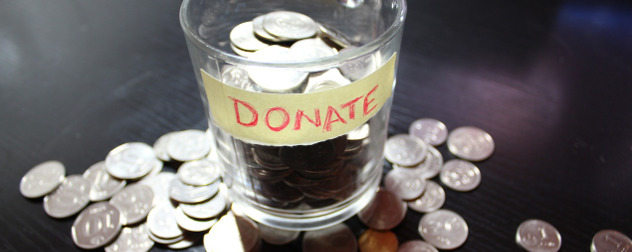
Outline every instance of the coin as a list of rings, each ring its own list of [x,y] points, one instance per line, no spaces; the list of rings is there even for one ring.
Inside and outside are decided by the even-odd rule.
[[[169,189],[169,196],[173,199],[179,202],[184,203],[198,203],[209,199],[217,193],[219,189],[219,182],[218,182],[203,186],[195,186],[187,185],[178,179],[171,180],[171,183]]]
[[[197,186],[201,186],[208,185],[218,180],[220,176],[220,172],[218,168],[219,165],[210,161],[207,159],[201,159],[183,163],[178,169],[177,174],[179,179],[184,183],[188,185]]]
[[[169,244],[166,244],[169,249],[179,250],[191,247],[192,246],[198,242],[202,236],[201,234],[197,233],[186,233],[183,237],[183,239],[177,242]]]
[[[253,51],[246,51],[241,49],[237,47],[231,43],[230,46],[233,51],[234,52],[238,55],[243,57],[248,58],[255,52]]]
[[[430,244],[420,240],[412,240],[404,243],[400,245],[397,251],[398,252],[438,252],[438,251],[435,247]]]
[[[446,126],[441,122],[435,119],[429,118],[422,118],[417,120],[416,120],[410,125],[409,130],[409,134],[418,137],[423,140],[427,143],[434,146],[438,146],[446,141],[448,135],[448,131]]]
[[[525,250],[533,252],[537,251],[540,252],[553,252],[558,251],[561,247],[562,239],[560,234],[556,228],[550,224],[542,220],[534,219],[530,219],[521,223],[516,232],[516,243],[525,249]]]
[[[473,164],[467,161],[455,159],[447,161],[443,166],[440,175],[440,179],[443,184],[454,190],[459,191],[469,191],[474,189],[480,184],[481,178],[480,170]]]
[[[391,192],[380,188],[370,203],[362,210],[357,214],[360,220],[366,225],[377,230],[388,230],[397,226],[404,219],[406,211],[406,203],[402,202],[400,198]]]
[[[121,216],[119,210],[114,206],[107,202],[99,202],[91,205],[80,213],[73,223],[71,230],[71,235],[74,243],[79,247],[83,249],[93,249],[101,247],[109,243],[115,239],[121,230]]]
[[[349,39],[345,37],[345,35],[338,31],[326,25],[327,24],[318,23],[319,33],[320,36],[332,42],[341,48],[345,48],[351,46],[352,44]]]
[[[235,215],[230,211],[228,214],[221,217],[220,219],[203,238],[204,246],[207,251],[220,252],[237,252],[241,251],[245,252],[254,251],[258,247],[261,242],[258,233],[257,224],[246,217]]]
[[[273,245],[282,245],[287,244],[297,239],[300,234],[300,231],[287,230],[283,230],[259,223],[259,236],[266,242]]]
[[[194,204],[181,203],[180,206],[185,214],[193,218],[204,219],[212,218],[217,216],[225,210],[228,203],[225,197],[220,193],[219,193],[212,198],[206,201]]]
[[[420,139],[406,134],[399,134],[388,138],[385,144],[384,155],[389,162],[403,166],[412,166],[418,164],[424,160],[427,154],[428,150],[427,144]]]
[[[149,251],[153,247],[154,243],[149,237],[148,232],[146,225],[144,223],[134,227],[124,227],[114,242],[104,248],[106,252],[116,252],[123,251],[127,252],[131,251],[138,252]]]
[[[113,195],[117,192],[124,188],[127,182],[123,180],[112,177],[105,169],[105,162],[101,161],[92,165],[83,173],[83,177],[89,181],[91,186],[90,185],[89,199],[92,201],[100,201],[109,199]]]
[[[423,239],[427,242],[435,246],[436,248],[449,250],[458,248],[460,246],[465,242],[468,236],[468,226],[464,219],[453,211],[441,209],[436,211],[424,214],[420,221],[418,230]]]
[[[262,90],[269,92],[288,92],[298,88],[304,81],[307,77],[307,73],[296,70],[285,68],[281,68],[257,66],[252,66],[247,68],[249,76]],[[292,56],[290,49],[276,45],[273,45],[253,53],[249,58],[253,60],[273,63],[284,62],[286,63],[295,61]]]
[[[275,42],[280,42],[285,41],[281,38],[278,38],[272,35],[265,30],[263,26],[263,21],[265,17],[265,15],[261,15],[259,16],[258,16],[252,20],[253,28],[255,35],[268,41]]]
[[[90,182],[79,175],[71,175],[66,177],[60,186],[52,193],[44,197],[44,208],[46,213],[50,216],[56,218],[65,218],[74,215],[83,209],[89,202]]]
[[[256,51],[264,48],[270,46],[267,44],[262,42],[254,36],[253,23],[252,21],[248,21],[240,24],[236,26],[231,30],[230,35],[230,40],[232,44],[239,48],[243,50],[250,51]]]
[[[410,173],[400,170],[390,170],[386,175],[383,181],[385,189],[393,193],[399,197],[404,200],[410,200],[418,198],[423,194],[426,187],[426,180],[418,176],[411,176]]]
[[[424,194],[420,197],[414,200],[407,202],[409,208],[415,211],[422,213],[426,213],[434,211],[442,207],[445,202],[446,197],[445,192],[442,187],[438,184],[432,181],[427,181],[425,190]]]
[[[157,159],[152,147],[144,143],[136,142],[132,142],[121,145],[110,151],[105,160],[106,171],[113,176],[122,179],[137,179],[145,175],[151,171],[154,166]]]
[[[39,198],[53,191],[64,181],[65,175],[65,167],[60,161],[46,161],[35,166],[28,171],[23,177],[20,182],[20,191],[23,196],[29,198]]]
[[[179,227],[175,215],[175,209],[171,205],[167,204],[161,204],[151,209],[147,217],[147,227],[151,234],[155,235],[159,238],[168,239],[172,239],[178,237],[183,236],[183,231]]]
[[[171,172],[161,172],[154,176],[146,178],[140,181],[140,183],[149,186],[152,190],[154,194],[153,205],[155,206],[164,203],[170,203],[169,186],[165,186],[171,184],[171,181],[177,179],[176,173]]]
[[[360,252],[396,252],[398,249],[398,241],[396,236],[393,232],[389,231],[380,231],[372,229],[368,229],[362,233],[358,240],[358,245]]]
[[[376,52],[376,54],[367,55],[355,58],[345,62],[339,69],[344,76],[352,81],[355,81],[361,79],[377,70],[379,66]],[[354,46],[349,46],[339,51],[339,54],[345,53],[353,50],[357,48]]]
[[[329,47],[326,43],[319,38],[310,38],[308,39],[304,39],[294,42],[290,48],[290,52],[293,58],[299,61],[306,61],[333,56],[337,54],[337,51],[333,48]]]
[[[317,27],[316,22],[307,16],[299,13],[288,11],[277,11],[266,14],[263,20],[263,26],[266,31],[276,37],[295,40],[302,39],[314,36],[317,31]]]
[[[157,139],[153,145],[153,148],[156,155],[158,159],[159,159],[166,162],[170,161],[171,159],[167,151],[167,145],[168,147],[170,137],[174,135],[174,134],[178,132],[170,132],[161,136]]]
[[[324,251],[333,252],[346,252],[357,251],[358,246],[356,238],[348,226],[343,223],[341,223],[320,230],[306,231],[303,237],[302,246],[304,252],[320,252]]]
[[[212,148],[212,144],[208,136],[203,130],[191,129],[189,130],[185,130],[174,134],[171,138],[167,147],[167,151],[172,158],[176,160],[185,162],[203,158],[208,155]]]
[[[622,233],[615,230],[601,230],[595,234],[592,240],[591,247],[591,252],[608,252],[612,251],[623,252],[628,252],[632,251],[632,241],[629,237]]]
[[[418,176],[422,178],[429,179],[433,178],[439,174],[443,165],[443,157],[441,153],[435,148],[431,146],[428,146],[428,153],[424,161],[412,167],[400,166],[396,164],[393,164],[393,169],[406,171],[411,172],[414,176]]]
[[[222,67],[221,78],[222,82],[228,85],[245,90],[257,92],[261,91],[260,88],[251,81],[246,70],[242,68],[237,66],[226,65]]]
[[[149,186],[142,184],[135,184],[125,188],[116,194],[110,199],[110,203],[118,208],[124,218],[122,224],[125,225],[129,225],[137,223],[145,219],[147,216],[153,205],[154,195],[153,190]]]
[[[451,131],[447,140],[447,144],[450,152],[459,157],[471,161],[481,161],[489,157],[494,152],[494,142],[490,134],[478,128],[469,126],[460,127]]]
[[[182,235],[171,238],[162,238],[157,236],[150,231],[149,233],[148,231],[148,235],[151,240],[157,243],[165,245],[173,244],[183,240],[184,238],[184,232]]]
[[[304,93],[310,93],[328,90],[332,89],[349,84],[351,81],[347,79],[341,74],[339,70],[335,69],[331,69],[321,73],[311,74],[308,79],[307,84],[305,88]]]
[[[194,219],[186,215],[182,210],[181,206],[177,206],[175,210],[175,217],[178,225],[183,229],[193,232],[200,232],[208,230],[219,220],[215,218],[209,219]]]

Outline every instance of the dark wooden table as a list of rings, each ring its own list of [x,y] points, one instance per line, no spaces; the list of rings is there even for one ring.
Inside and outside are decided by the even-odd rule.
[[[451,129],[467,125],[477,126],[489,132],[495,140],[497,150],[488,160],[477,163],[483,178],[480,187],[471,192],[461,193],[446,189],[447,201],[443,207],[460,213],[469,225],[469,239],[458,251],[520,251],[514,240],[516,229],[522,221],[532,218],[544,219],[557,227],[563,238],[562,251],[588,251],[593,234],[602,229],[616,229],[632,237],[632,5],[615,3],[532,1],[466,1],[410,0],[389,130],[390,135],[407,132],[408,125],[417,118],[430,117],[441,120]],[[140,141],[150,143],[168,131],[207,127],[200,96],[178,20],[179,0],[94,0],[86,1],[0,0],[0,165],[3,174],[0,178],[0,251],[78,251],[69,237],[74,216],[60,221],[45,215],[41,199],[30,200],[19,195],[19,181],[28,169],[45,160],[61,160],[66,166],[67,174],[80,174],[91,164],[104,159],[109,150],[125,142]],[[401,242],[419,238],[417,227],[421,214],[409,211],[403,223],[393,230]],[[265,251],[298,251],[301,245],[298,241],[283,247],[264,246]],[[366,228],[355,218],[348,221],[357,236]],[[438,147],[446,160],[452,158],[445,145]],[[188,251],[203,250],[200,244]],[[166,250],[156,245],[156,251]]]

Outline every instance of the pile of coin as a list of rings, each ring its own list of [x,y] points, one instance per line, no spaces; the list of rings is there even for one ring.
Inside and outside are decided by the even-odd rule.
[[[351,50],[356,47],[341,33],[300,13],[289,11],[276,11],[255,17],[252,21],[242,23],[234,27],[230,33],[231,48],[236,54],[253,60],[271,63],[293,63],[313,60],[333,56],[345,50]],[[223,66],[220,79],[225,83],[246,90],[260,92],[287,93],[312,93],[346,85],[371,73],[379,67],[378,57],[371,55],[349,61],[338,67],[316,72],[306,72],[288,68],[256,67],[252,66],[246,68],[230,65]]]

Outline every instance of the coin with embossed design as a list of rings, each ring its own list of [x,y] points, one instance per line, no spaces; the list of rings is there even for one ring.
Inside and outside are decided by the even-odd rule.
[[[448,134],[448,130],[446,126],[442,122],[435,119],[429,118],[423,118],[416,120],[410,125],[409,130],[409,134],[418,137],[423,140],[427,143],[431,145],[436,146],[440,145],[446,141]]]
[[[91,185],[89,195],[90,201],[100,201],[109,199],[113,195],[117,192],[124,188],[127,182],[123,180],[113,177],[105,170],[105,162],[101,161],[91,166],[83,173],[83,177],[89,181]]]
[[[23,196],[29,198],[36,198],[41,197],[53,191],[64,181],[65,175],[65,167],[60,161],[47,161],[37,165],[29,170],[20,181],[20,191]]]
[[[154,206],[158,205],[162,203],[170,203],[169,188],[170,183],[171,184],[172,180],[177,180],[177,175],[172,172],[161,172],[154,176],[142,179],[139,183],[149,186],[154,194],[153,204]]]
[[[52,193],[44,197],[44,208],[46,213],[50,216],[56,218],[63,218],[71,216],[82,210],[89,202],[90,182],[79,175],[70,175],[64,179],[64,182]]]
[[[423,239],[429,243],[440,249],[444,249],[449,250],[458,248],[465,242],[468,236],[468,225],[462,217],[453,211],[441,209],[433,212],[427,213],[421,218],[418,230]]]
[[[296,12],[286,11],[274,11],[276,12],[271,12],[265,15],[263,21],[263,26],[266,31],[276,37],[295,40],[302,39],[314,36],[317,31],[317,26],[314,20],[307,16]]]
[[[183,232],[178,225],[175,215],[175,209],[169,204],[161,204],[151,209],[147,217],[147,225],[149,232],[159,238],[168,239],[166,240],[172,239],[183,236]]]
[[[385,144],[384,151],[384,156],[389,162],[403,166],[411,166],[416,165],[423,161],[427,155],[428,149],[427,144],[420,139],[406,134],[399,134],[388,138]]]
[[[448,149],[455,155],[461,158],[471,161],[480,161],[489,157],[493,152],[495,147],[494,142],[490,134],[478,128],[470,126],[465,126],[452,130],[449,134],[447,141]]]
[[[179,179],[184,183],[188,185],[197,186],[201,186],[208,185],[218,180],[220,176],[219,164],[212,162],[207,159],[202,159],[186,162],[179,167],[177,173]]]
[[[171,198],[179,202],[184,203],[198,203],[206,200],[217,194],[219,187],[219,181],[208,185],[202,186],[193,186],[184,184],[181,180],[177,179],[173,179],[169,187],[169,194]]]
[[[221,214],[225,210],[228,203],[229,203],[224,196],[220,192],[212,198],[206,201],[192,204],[182,203],[179,206],[185,214],[193,218],[202,219],[206,219],[215,217]]]
[[[115,241],[111,244],[105,247],[104,250],[107,252],[132,252],[130,251],[138,252],[149,251],[153,247],[154,243],[149,237],[148,232],[146,225],[144,223],[134,227],[127,227],[123,228]]]
[[[149,173],[154,168],[157,158],[152,147],[144,143],[138,142],[132,142],[130,143],[126,143],[117,147],[108,153],[105,162],[106,171],[113,176],[122,179],[137,179]]]
[[[561,248],[562,238],[560,234],[556,228],[547,222],[539,219],[530,219],[521,223],[516,232],[516,243],[526,250],[532,252],[553,252],[557,251]]]
[[[189,130],[185,130],[174,134],[171,138],[167,147],[168,154],[175,160],[186,162],[203,158],[208,155],[212,148],[212,144],[208,135],[203,130],[191,129]]]
[[[123,225],[129,225],[137,223],[145,219],[153,206],[154,192],[149,186],[142,184],[135,184],[127,187],[114,195],[110,201],[111,204],[119,208],[124,219]]]
[[[170,132],[161,136],[154,142],[153,147],[153,148],[158,159],[159,159],[166,162],[170,161],[171,159],[167,151],[167,147],[169,143],[170,137],[176,133],[178,132]]]
[[[398,196],[404,200],[410,200],[415,199],[419,197],[423,194],[426,187],[426,180],[418,176],[411,176],[411,174],[407,172],[400,170],[393,169],[386,174],[383,181],[385,189],[393,193]]]
[[[232,44],[239,48],[243,50],[250,51],[256,51],[264,48],[270,46],[267,44],[262,42],[256,38],[253,28],[253,21],[249,21],[240,24],[234,27],[231,31],[229,36]]]
[[[591,247],[591,252],[628,252],[632,251],[632,241],[629,237],[622,233],[618,231],[614,230],[601,230],[594,235],[592,240]]]
[[[421,213],[425,213],[434,211],[441,208],[445,202],[446,197],[445,192],[442,187],[438,184],[432,181],[427,181],[425,190],[424,194],[420,197],[414,200],[407,202],[409,208],[413,210]]]
[[[440,175],[440,179],[443,184],[454,190],[459,191],[470,191],[476,188],[480,184],[481,178],[481,174],[479,169],[473,164],[467,161],[457,159],[453,159],[446,162],[443,166]]]
[[[75,220],[71,229],[71,235],[74,243],[79,247],[83,249],[93,249],[101,247],[109,243],[115,239],[121,230],[121,216],[119,210],[108,202],[99,202],[91,205],[87,208],[83,210]]]
[[[412,175],[421,177],[427,179],[433,178],[439,174],[443,165],[443,157],[441,153],[435,148],[431,146],[428,146],[428,153],[424,161],[414,166],[408,167],[404,166],[400,166],[396,164],[393,164],[393,169],[397,169],[406,171],[411,172]]]

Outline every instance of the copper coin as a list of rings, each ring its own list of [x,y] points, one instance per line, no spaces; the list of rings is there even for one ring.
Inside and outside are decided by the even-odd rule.
[[[396,252],[398,248],[398,241],[396,236],[393,232],[389,231],[380,231],[372,229],[368,229],[363,233],[358,240],[358,244],[360,252]]]
[[[404,219],[407,208],[406,203],[402,201],[399,197],[392,193],[381,188],[376,194],[372,201],[362,210],[358,214],[358,216],[363,223],[372,228],[378,230],[388,230],[397,226]]]

